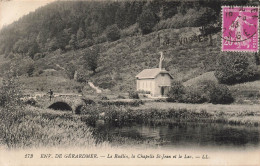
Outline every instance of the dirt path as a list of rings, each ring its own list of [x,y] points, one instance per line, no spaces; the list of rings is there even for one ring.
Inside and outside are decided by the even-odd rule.
[[[91,88],[95,89],[97,93],[102,93],[102,90],[95,86],[92,82],[88,82],[88,84],[89,84]]]

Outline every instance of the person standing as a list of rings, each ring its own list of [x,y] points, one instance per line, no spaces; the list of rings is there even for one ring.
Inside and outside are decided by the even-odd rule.
[[[49,92],[48,93],[50,98],[50,102],[53,97],[53,92],[51,88]]]

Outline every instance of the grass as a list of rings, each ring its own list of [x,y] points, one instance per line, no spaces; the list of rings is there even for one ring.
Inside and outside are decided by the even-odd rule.
[[[259,126],[259,119],[260,111],[258,105],[224,105],[202,104],[187,104],[160,102],[152,102],[146,101],[145,103],[136,107],[132,107],[124,105],[118,106],[109,104],[109,105],[98,104],[88,105],[82,110],[81,115],[76,115],[71,112],[56,111],[44,108],[27,106],[23,110],[17,109],[11,112],[0,108],[1,119],[0,120],[0,143],[8,148],[53,147],[60,147],[64,148],[73,147],[102,147],[116,146],[123,147],[127,146],[136,147],[156,147],[160,145],[163,140],[149,139],[141,140],[143,139],[127,138],[117,135],[106,138],[98,138],[98,135],[93,134],[92,127],[87,126],[86,123],[90,125],[95,126],[97,120],[102,120],[106,123],[113,124],[117,126],[131,125],[132,123],[157,125],[192,122],[195,123],[218,123],[236,125],[255,126]]]
[[[92,135],[91,128],[87,127],[84,123],[80,121],[80,118],[71,114],[59,112],[54,112],[53,110],[43,109],[31,107],[26,107],[25,110],[19,113],[19,121],[13,121],[12,117],[6,115],[3,109],[1,107],[1,115],[2,117],[0,121],[1,123],[0,133],[1,143],[9,148],[25,148],[36,147],[34,148],[43,147],[59,147],[63,148],[74,147],[104,147],[109,145],[105,143],[98,143]],[[13,123],[9,124],[11,120]],[[10,126],[6,125],[10,124]],[[15,113],[18,114],[18,112]]]
[[[110,105],[105,106],[97,104],[98,105],[89,105],[82,110],[81,114],[83,117],[83,121],[85,121],[91,125],[95,125],[95,121],[102,119],[107,123],[113,124],[117,126],[120,126],[132,124],[133,122],[143,124],[143,123],[162,124],[166,124],[180,122],[194,122],[217,123],[230,124],[241,125],[258,126],[260,123],[259,117],[260,113],[259,107],[256,105],[255,107],[235,105],[223,105],[201,104],[183,104],[177,103],[155,102],[146,102],[145,104],[137,107],[120,106]]]
[[[77,87],[83,87],[84,85],[73,80],[70,80],[62,76],[55,76],[47,75],[49,76],[39,75],[41,76],[33,77],[29,77],[23,76],[19,79],[21,84],[23,88],[26,93],[43,92],[47,93],[50,90],[48,89],[52,89],[55,93],[65,93],[63,92],[70,93],[78,93]]]
[[[137,108],[146,110],[151,109],[185,109],[197,111],[206,110],[210,113],[218,112],[233,113],[243,112],[245,111],[254,112],[260,115],[260,111],[259,106],[258,104],[253,105],[247,104],[231,104],[227,105],[221,104],[210,104],[212,103],[196,104],[179,103],[163,102],[155,102],[151,101],[153,102],[147,102],[143,105],[139,105],[141,106]]]

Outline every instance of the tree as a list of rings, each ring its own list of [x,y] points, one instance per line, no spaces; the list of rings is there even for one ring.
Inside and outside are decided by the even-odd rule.
[[[74,64],[72,63],[68,63],[70,64],[67,64],[65,69],[66,71],[67,77],[68,75],[69,79],[73,79],[76,71],[76,68]]]
[[[29,64],[27,71],[28,77],[32,77],[34,72],[35,68],[33,64],[31,64],[30,66]]]
[[[96,72],[96,70],[98,66],[99,50],[99,48],[97,47],[95,48],[87,49],[84,54],[83,57],[85,61],[85,66],[95,74]]]
[[[58,48],[62,49],[60,50],[65,50],[66,45],[68,44],[70,39],[70,35],[64,30],[63,31],[57,34],[57,44]]]
[[[119,39],[120,39],[120,31],[116,24],[109,26],[106,28],[106,36],[108,41],[115,41]]]
[[[71,35],[71,40],[69,42],[70,47],[74,50],[77,48],[77,43],[76,36],[75,35]]]
[[[77,32],[77,41],[79,42],[83,40],[84,38],[84,33],[82,29],[83,28],[79,28]]]
[[[152,11],[148,8],[149,9],[144,9],[138,20],[139,26],[142,31],[143,34],[147,34],[151,32],[152,32],[153,27],[154,27],[159,20],[159,17]]]
[[[209,36],[209,45],[212,46],[213,44],[212,38],[212,34],[216,33],[220,31],[219,27],[215,27],[214,24],[216,23],[212,20],[216,20],[216,12],[210,8],[202,8],[201,11],[202,14],[201,15],[197,21],[201,26],[200,30],[202,35],[205,36]]]
[[[13,47],[13,51],[16,53],[18,53],[23,54],[23,55],[27,53],[29,48],[29,44],[27,40],[23,39],[20,39],[16,42],[15,43]]]
[[[249,81],[255,79],[258,73],[257,64],[256,66],[255,58],[252,56],[240,53],[241,54],[235,53],[229,53],[229,55],[224,54],[219,56],[217,60],[217,64],[215,73],[214,73],[216,77],[219,81],[221,83],[227,84],[231,84]]]
[[[49,52],[54,51],[58,49],[58,43],[56,37],[52,39],[47,39],[47,41],[46,48]]]
[[[32,41],[28,50],[28,53],[27,53],[29,57],[32,57],[30,58],[34,59],[34,55],[39,52],[39,46],[37,42],[35,40],[33,43]]]

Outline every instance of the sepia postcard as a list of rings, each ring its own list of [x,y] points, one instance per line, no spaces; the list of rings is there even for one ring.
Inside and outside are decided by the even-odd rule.
[[[260,68],[259,45],[259,0],[75,0],[0,0],[0,166],[59,166],[126,165],[130,166],[145,165],[155,165],[244,166],[260,166]]]

